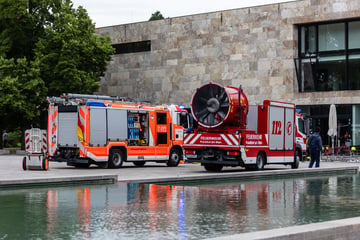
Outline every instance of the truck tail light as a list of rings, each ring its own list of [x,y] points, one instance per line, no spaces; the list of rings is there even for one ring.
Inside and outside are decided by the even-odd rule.
[[[240,154],[240,152],[236,151],[228,151],[227,154],[229,156],[239,156]]]
[[[185,154],[196,154],[195,150],[185,150]]]

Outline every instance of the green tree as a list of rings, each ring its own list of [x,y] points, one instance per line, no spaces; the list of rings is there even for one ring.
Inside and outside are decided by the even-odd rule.
[[[164,19],[164,18],[160,11],[155,11],[157,12],[152,13],[151,18],[150,16],[149,21],[152,21]]]
[[[7,126],[8,129],[15,129],[19,127],[29,127],[32,122],[38,122],[38,118],[40,117],[40,111],[46,100],[46,88],[43,80],[40,77],[39,64],[36,60],[30,63],[24,58],[13,59],[5,59],[4,57],[0,57],[0,92],[4,94],[0,94],[0,113],[1,115],[0,120],[1,126]]]
[[[31,124],[36,125],[40,122],[40,112],[46,108],[46,96],[58,96],[63,92],[92,93],[98,89],[100,78],[106,70],[107,64],[114,52],[109,37],[103,37],[95,35],[95,27],[85,9],[81,7],[74,9],[71,0],[0,0],[0,92],[0,128],[14,129],[19,126],[22,128]]]
[[[39,40],[36,45],[35,52],[35,56],[40,62],[41,76],[44,80],[48,89],[49,95],[58,96],[65,92],[88,93],[92,93],[98,89],[100,77],[106,72],[107,63],[110,59],[114,51],[109,37],[101,37],[94,35],[95,27],[84,8],[73,9],[71,4],[65,4],[59,9],[54,9],[54,19],[53,24],[45,29],[45,34]]]

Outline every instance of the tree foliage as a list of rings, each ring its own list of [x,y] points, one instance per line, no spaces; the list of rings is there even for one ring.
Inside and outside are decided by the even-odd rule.
[[[0,0],[0,89],[1,93],[0,100],[0,128],[15,128],[17,124],[22,126],[39,123],[40,112],[45,106],[46,96],[58,96],[63,92],[92,93],[98,89],[100,78],[106,70],[107,63],[114,51],[109,37],[100,37],[95,34],[95,27],[85,9],[81,7],[74,9],[71,0]]]
[[[160,11],[155,11],[157,12],[152,13],[151,18],[150,16],[149,21],[152,21],[164,19],[164,18]]]
[[[26,126],[40,116],[40,111],[46,101],[46,88],[44,82],[40,77],[39,64],[37,61],[28,62],[26,58],[10,59],[5,59],[4,57],[0,57],[0,92],[5,94],[0,94],[0,102],[1,126],[6,126],[10,129],[15,129],[21,126]]]

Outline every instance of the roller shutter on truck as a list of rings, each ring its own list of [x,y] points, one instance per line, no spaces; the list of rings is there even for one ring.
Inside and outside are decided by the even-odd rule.
[[[89,108],[90,122],[90,143],[89,141],[90,146],[104,146],[107,144],[107,140],[114,141],[124,140],[127,139],[127,111],[120,109],[96,108]]]
[[[77,146],[77,123],[78,119],[77,106],[59,106],[58,109],[58,131],[57,142],[58,146],[75,147]]]

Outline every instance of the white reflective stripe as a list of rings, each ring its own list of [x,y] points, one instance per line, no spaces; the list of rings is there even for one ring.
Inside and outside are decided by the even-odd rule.
[[[149,132],[149,146],[154,146],[154,140],[153,135],[150,127]]]
[[[201,136],[201,134],[197,134],[192,140],[189,144],[192,144],[198,140]]]
[[[97,162],[107,162],[108,160],[108,156],[99,156],[101,157],[96,156],[90,152],[88,152],[87,155],[88,157]]]
[[[235,145],[239,145],[238,136],[239,135],[235,135],[235,136],[231,134],[229,134],[230,139],[232,140]]]
[[[232,145],[232,144],[227,137],[223,134],[220,135],[223,139],[228,145]]]
[[[270,101],[270,105],[273,106],[285,107],[289,108],[293,108],[295,107],[294,104],[286,103],[278,102],[274,102]]]
[[[128,156],[127,159],[129,161],[143,161],[152,160],[154,161],[158,159],[156,159],[157,157],[155,156]],[[168,156],[166,156],[166,159],[168,159]],[[139,157],[143,158],[141,159],[139,159]]]
[[[247,164],[255,164],[256,162],[256,157],[247,157],[246,152],[244,147],[241,147],[240,149],[241,153],[241,157],[244,163]]]
[[[52,157],[55,153],[57,148],[57,140],[56,135],[58,131],[57,125],[58,123],[58,108],[56,107],[51,107],[50,111],[50,115],[51,117],[54,116],[55,112],[57,113],[56,117],[53,120],[50,124],[51,124],[50,129],[48,145],[49,147],[49,152],[51,155]],[[54,141],[52,141],[54,138],[54,134],[55,136],[55,143],[51,149],[50,147]],[[54,132],[52,132],[52,130],[56,125],[56,131]]]
[[[237,150],[239,149],[238,146],[232,145],[221,145],[215,144],[217,145],[209,144],[211,145],[203,144],[192,144],[191,146],[207,147],[225,147],[230,148],[228,147],[233,147],[233,150]]]
[[[169,156],[158,156],[157,155],[156,160],[169,160]]]
[[[86,149],[85,148],[82,144],[83,143],[78,142],[78,145],[83,154],[86,155],[87,153]]]
[[[78,114],[80,121],[82,125],[85,125],[85,119],[81,116],[80,111]],[[85,115],[85,106],[82,106],[80,107],[81,109],[84,113]]]
[[[185,134],[184,137],[184,144],[188,142],[194,134]]]

